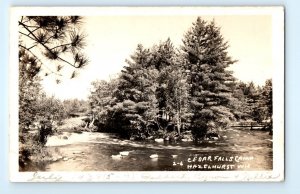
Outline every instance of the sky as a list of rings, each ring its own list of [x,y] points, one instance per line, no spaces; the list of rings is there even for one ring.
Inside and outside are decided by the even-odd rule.
[[[61,99],[77,98],[80,99],[87,99],[91,88],[91,82],[103,79],[108,80],[112,77],[116,76],[126,64],[124,59],[129,59],[130,55],[135,51],[137,44],[141,43],[145,47],[152,47],[153,45],[170,38],[175,47],[179,48],[182,43],[183,36],[196,20],[198,16],[194,15],[150,16],[89,16],[84,18],[84,22],[82,28],[87,36],[86,41],[87,45],[84,50],[89,59],[89,64],[85,68],[80,70],[78,75],[75,79],[63,78],[61,84],[56,84],[53,77],[44,78],[42,83],[45,91],[50,95],[54,95]],[[203,16],[199,15],[203,19],[209,21],[214,19],[217,26],[221,27],[221,33],[226,41],[229,43],[228,54],[234,59],[239,61],[229,68],[237,79],[247,82],[253,81],[256,85],[263,85],[266,79],[272,78],[272,19],[270,15],[231,15]]]

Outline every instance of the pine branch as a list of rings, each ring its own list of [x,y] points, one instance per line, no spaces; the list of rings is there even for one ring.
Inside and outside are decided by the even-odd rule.
[[[26,47],[20,44],[19,45],[19,46],[31,53],[35,58],[37,58],[38,61],[42,64],[41,60],[29,49]]]
[[[49,43],[48,42],[50,39],[55,37],[55,34],[54,34],[48,38],[45,42],[45,43]]]
[[[20,44],[19,45],[19,46],[28,51],[29,53],[30,51],[30,54],[34,56],[40,63],[44,65],[43,66],[47,68],[52,74],[55,74],[59,76],[63,76],[62,75],[56,72],[55,72],[48,67],[48,66],[43,63],[42,63],[42,62],[31,50],[24,46]]]
[[[28,48],[26,49],[29,50],[37,46],[37,44],[36,44],[32,46]]]
[[[34,32],[42,27],[38,27],[31,32]]]
[[[54,54],[50,48],[48,46],[41,42],[39,42],[39,40],[33,32],[32,34],[32,31],[24,24],[20,22],[18,23],[21,25],[34,37],[36,42],[37,42],[45,48],[46,50],[52,54]],[[62,58],[58,56],[57,57],[57,58],[66,63],[70,65],[75,68],[79,68],[77,67],[71,63]],[[30,37],[29,35],[28,37]]]
[[[33,41],[37,41],[36,40],[27,34],[23,33],[24,32],[19,31],[19,33],[33,40]]]
[[[67,44],[63,44],[50,48],[52,50],[60,47],[67,46],[71,45],[73,43],[65,43]]]

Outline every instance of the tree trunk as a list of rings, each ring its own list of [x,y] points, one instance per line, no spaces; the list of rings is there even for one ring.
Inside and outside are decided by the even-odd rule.
[[[95,118],[93,116],[91,123],[90,121],[89,128],[91,128],[92,127],[95,120]]]
[[[180,136],[181,130],[181,120],[179,115],[179,111],[177,114],[177,125],[178,133]]]

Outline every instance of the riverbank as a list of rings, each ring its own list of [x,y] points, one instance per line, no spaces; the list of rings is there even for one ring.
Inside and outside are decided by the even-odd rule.
[[[263,131],[239,130],[241,129],[230,128],[216,132],[210,132],[202,139],[196,142],[193,139],[191,131],[184,131],[180,136],[175,132],[167,132],[161,131],[155,135],[144,140],[126,139],[119,138],[118,134],[97,132],[86,127],[84,120],[87,117],[75,117],[64,120],[62,125],[57,127],[54,134],[48,137],[45,147],[36,149],[38,154],[33,154],[30,159],[26,164],[30,163],[30,165],[21,169],[23,171],[27,171],[27,169],[39,169],[46,170],[44,167],[55,165],[57,163],[61,163],[73,161],[82,158],[88,154],[93,154],[93,149],[102,149],[99,151],[105,155],[105,161],[110,160],[127,160],[128,156],[136,155],[132,160],[139,158],[137,150],[148,150],[149,154],[143,158],[148,160],[152,154],[154,158],[161,160],[163,157],[157,154],[165,150],[164,157],[168,154],[169,159],[174,157],[178,158],[181,155],[188,157],[183,153],[185,151],[192,154],[197,153],[198,151],[207,153],[230,152],[231,155],[236,152],[244,154],[253,151],[266,149],[270,152],[268,154],[272,153],[272,136]],[[128,153],[125,158],[121,153]],[[255,147],[261,144],[262,148]],[[118,166],[120,164],[114,164]],[[110,152],[112,150],[116,151]]]
[[[253,157],[253,160],[231,164],[229,165],[235,165],[234,168],[228,170],[261,170],[272,169],[272,160],[273,156],[272,145],[272,137],[267,132],[253,131],[244,131],[234,129],[222,130],[219,139],[204,140],[197,142],[186,142],[180,141],[176,142],[166,141],[161,142],[151,141],[135,141],[120,139],[114,134],[94,132],[83,132],[80,134],[71,132],[67,132],[49,137],[45,150],[52,154],[52,161],[40,161],[30,164],[21,171],[75,171],[89,171],[124,170],[129,171],[138,170],[167,170],[171,171],[176,170],[206,170],[187,165],[192,163],[187,160],[193,160],[194,157],[217,157],[221,158],[230,157]],[[208,165],[217,165],[224,164],[224,161],[208,161]],[[244,169],[237,169],[237,164],[248,167]],[[122,153],[128,153],[127,155],[118,157]]]

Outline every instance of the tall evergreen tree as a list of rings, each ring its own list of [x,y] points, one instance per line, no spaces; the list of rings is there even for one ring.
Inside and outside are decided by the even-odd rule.
[[[251,111],[247,110],[250,108],[247,106],[246,97],[244,93],[244,92],[246,85],[246,84],[240,81],[238,82],[234,82],[231,87],[232,89],[232,94],[234,98],[232,100],[230,104],[231,104],[231,108],[234,115],[237,120],[245,120],[249,118],[250,117],[249,112]]]
[[[262,108],[265,113],[264,118],[264,120],[268,120],[269,121],[269,125],[268,127],[271,132],[273,131],[273,94],[272,83],[272,79],[267,79],[269,80],[266,80],[265,84],[262,89],[261,97],[263,102],[263,104]]]
[[[111,119],[108,114],[109,114],[109,109],[111,105],[115,103],[114,99],[112,95],[115,91],[117,86],[118,86],[118,79],[112,79],[109,81],[102,80],[98,81],[92,82],[92,88],[91,93],[89,97],[89,107],[90,105],[89,112],[92,116],[92,120],[91,123],[98,127],[98,130],[103,131],[112,130],[113,128]],[[97,120],[95,121],[97,122],[92,123],[93,119]]]
[[[228,84],[234,80],[232,74],[233,73],[225,69],[235,62],[227,53],[228,43],[224,41],[224,39],[220,32],[220,28],[215,25],[214,21],[208,23],[199,17],[188,32],[184,35],[182,50],[185,58],[187,62],[184,68],[189,75],[189,84],[191,85],[190,92],[190,105],[192,112],[191,126],[194,137],[197,139],[205,136],[208,130],[216,129],[218,127],[223,127],[228,123],[229,119],[233,119],[233,115],[228,107],[228,105],[232,97],[230,91],[229,85]]]
[[[170,39],[169,38],[165,41],[160,43],[160,44],[153,46],[151,53],[152,58],[151,61],[151,65],[158,71],[158,75],[156,79],[158,86],[156,90],[156,97],[158,101],[158,105],[159,113],[158,111],[159,119],[159,123],[161,127],[165,128],[173,115],[172,114],[167,106],[168,106],[168,98],[167,100],[170,91],[174,86],[174,82],[171,80],[174,75],[172,70],[176,69],[175,64],[175,50],[173,44],[172,44]]]
[[[125,60],[129,65],[124,67],[119,78],[117,89],[114,93],[113,96],[115,99],[110,110],[111,116],[116,122],[117,120],[115,128],[120,128],[122,134],[126,136],[136,136],[139,138],[143,138],[147,132],[147,127],[150,121],[154,121],[156,119],[157,109],[157,102],[155,94],[157,88],[156,79],[158,73],[156,69],[152,67],[150,63],[151,59],[151,54],[149,49],[144,49],[142,45],[138,45],[137,49],[133,55],[131,55],[131,60]]]
[[[246,102],[246,107],[244,112],[248,114],[248,118],[253,121],[260,122],[262,121],[262,115],[263,113],[261,111],[261,102],[262,104],[260,97],[261,92],[260,87],[256,86],[253,82],[249,82],[249,83],[245,85],[244,90],[244,94]]]
[[[262,94],[262,98],[263,98],[265,103],[264,103],[266,107],[267,117],[266,115],[267,119],[268,119],[272,118],[273,112],[273,94],[272,85],[272,81],[273,80],[270,79],[266,80],[264,87],[263,85]]]

